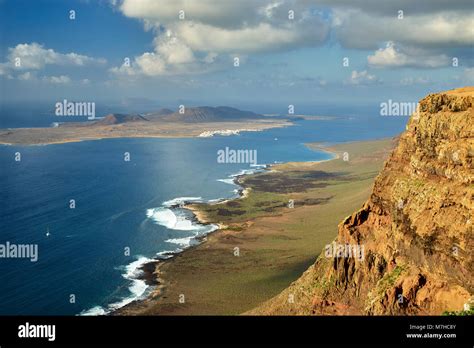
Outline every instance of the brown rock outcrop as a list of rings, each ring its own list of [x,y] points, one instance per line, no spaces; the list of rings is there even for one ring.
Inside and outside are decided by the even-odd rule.
[[[474,213],[474,87],[467,87],[442,93],[429,95],[420,101],[419,111],[412,115],[396,147],[375,182],[371,196],[361,209],[345,219],[338,227],[337,244],[361,247],[364,256],[362,260],[355,257],[326,257],[324,251],[313,266],[280,295],[250,313],[257,314],[339,314],[354,313],[374,315],[387,314],[440,314],[446,311],[462,311],[470,301],[474,288],[473,237]],[[293,300],[290,304],[286,299],[291,295]]]

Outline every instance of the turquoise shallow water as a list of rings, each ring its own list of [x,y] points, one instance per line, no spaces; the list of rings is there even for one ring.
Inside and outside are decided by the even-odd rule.
[[[361,118],[344,118],[328,121],[299,121],[292,127],[261,132],[248,132],[237,136],[188,139],[113,139],[44,146],[0,146],[0,243],[38,244],[39,252],[37,263],[25,259],[0,259],[0,314],[47,314],[70,315],[88,312],[97,314],[119,306],[141,295],[146,295],[145,284],[134,279],[138,274],[137,268],[140,264],[162,252],[181,250],[193,242],[192,237],[208,232],[212,227],[195,226],[189,222],[189,212],[181,209],[170,209],[171,205],[180,201],[165,202],[181,197],[203,200],[234,197],[236,187],[227,181],[232,174],[257,168],[246,164],[217,164],[217,151],[227,148],[256,150],[259,164],[292,161],[309,161],[327,159],[329,154],[309,150],[303,144],[307,142],[336,142],[378,138],[395,135],[403,130],[406,119],[396,118],[365,117]],[[14,161],[15,152],[21,152],[21,162]],[[75,199],[76,209],[70,209],[70,199]],[[130,153],[130,162],[124,161],[124,152]],[[70,303],[71,295],[75,295],[75,303]]]

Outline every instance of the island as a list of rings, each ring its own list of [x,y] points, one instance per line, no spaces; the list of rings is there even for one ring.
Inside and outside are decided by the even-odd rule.
[[[85,122],[67,122],[55,123],[52,127],[42,128],[16,128],[0,129],[0,144],[13,145],[38,145],[73,142],[111,138],[145,138],[208,137],[216,135],[234,135],[244,131],[261,131],[266,129],[284,127],[292,125],[291,118],[271,117],[229,107],[212,107],[204,106],[181,109],[175,112],[168,109],[162,109],[155,112],[143,114],[110,114],[99,119]]]

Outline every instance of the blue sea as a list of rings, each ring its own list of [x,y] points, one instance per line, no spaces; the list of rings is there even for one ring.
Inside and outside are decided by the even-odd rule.
[[[309,150],[304,144],[310,142],[333,143],[395,136],[405,129],[406,118],[385,118],[365,112],[360,115],[355,112],[349,117],[342,113],[340,118],[329,120],[297,121],[294,126],[260,132],[245,132],[235,136],[217,136],[209,138],[177,139],[109,139],[74,143],[34,146],[0,146],[0,243],[38,244],[38,261],[33,263],[28,259],[0,259],[0,315],[59,315],[104,314],[146,295],[150,289],[140,278],[140,266],[152,259],[167,257],[169,252],[179,252],[196,242],[195,237],[208,233],[216,227],[195,224],[190,212],[175,205],[185,201],[206,201],[236,197],[238,187],[232,183],[232,175],[259,170],[260,167],[247,164],[222,164],[217,162],[217,152],[226,148],[256,150],[259,165],[290,161],[316,161],[330,158],[327,153]],[[14,127],[14,118],[9,118],[8,127]],[[15,161],[16,152],[21,153],[21,161]],[[130,153],[130,161],[123,160],[126,152]],[[70,205],[72,199],[76,203],[73,210]]]

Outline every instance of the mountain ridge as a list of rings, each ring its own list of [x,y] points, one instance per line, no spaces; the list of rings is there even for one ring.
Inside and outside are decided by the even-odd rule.
[[[245,111],[231,107],[223,106],[214,107],[206,106],[201,106],[195,107],[184,108],[182,112],[178,111],[160,118],[161,120],[171,122],[184,122],[188,123],[211,122],[231,121],[240,120],[245,120],[263,118],[263,116],[250,111]]]
[[[128,114],[112,113],[105,116],[101,119],[99,121],[95,121],[92,125],[111,125],[128,123],[135,122],[148,122],[149,120],[142,116],[137,114]]]
[[[149,121],[154,122],[198,123],[215,122],[225,122],[245,120],[261,119],[265,116],[249,111],[244,111],[236,108],[225,106],[212,107],[210,106],[186,107],[181,111],[175,111],[165,108],[160,109],[154,112],[150,112],[145,114],[130,114],[112,113],[105,116],[99,120],[90,124],[95,126],[106,125],[122,124],[141,121],[145,122]]]

